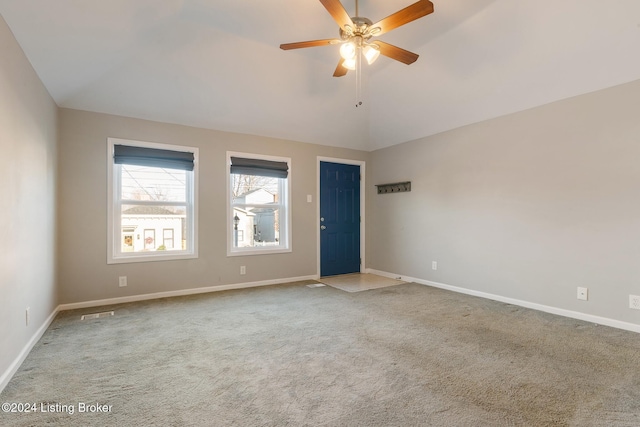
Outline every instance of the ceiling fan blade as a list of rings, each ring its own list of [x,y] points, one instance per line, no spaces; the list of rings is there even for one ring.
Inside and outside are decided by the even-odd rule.
[[[354,25],[351,18],[342,5],[339,0],[319,0],[323,5],[342,29],[346,31],[345,25],[353,29]]]
[[[380,50],[380,54],[408,65],[413,63],[418,59],[419,55],[387,43],[376,40],[373,44],[378,45]]]
[[[385,18],[377,22],[369,27],[374,30],[370,34],[377,36],[385,33],[403,25],[427,15],[434,12],[434,8],[433,3],[428,0],[419,0],[419,1]],[[378,32],[376,28],[381,28]]]
[[[335,39],[323,39],[321,40],[317,40],[300,42],[281,44],[280,48],[284,50],[313,47],[330,45],[331,44],[336,44],[341,42],[341,40]]]
[[[343,66],[344,59],[342,58],[340,58],[340,60],[334,72],[333,77],[341,77],[347,74],[348,70],[348,69]]]

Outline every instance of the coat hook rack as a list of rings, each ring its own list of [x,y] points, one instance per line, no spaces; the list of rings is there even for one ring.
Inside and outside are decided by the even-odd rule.
[[[411,191],[411,181],[405,181],[407,182],[392,183],[376,185],[378,194],[385,194],[405,192]]]

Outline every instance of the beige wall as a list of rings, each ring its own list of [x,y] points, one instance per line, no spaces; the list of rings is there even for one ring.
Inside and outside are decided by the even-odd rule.
[[[364,152],[240,134],[222,132],[60,108],[59,217],[59,277],[61,303],[72,303],[152,293],[313,275],[317,273],[317,171],[317,156],[324,156],[367,161],[369,154]],[[194,146],[199,148],[199,258],[192,260],[107,265],[107,157],[107,137]],[[292,253],[236,257],[226,257],[226,151],[234,151],[290,157],[292,161]],[[122,289],[118,286],[118,276],[128,276],[128,286]],[[240,265],[246,265],[246,275],[240,276]],[[313,203],[307,203],[307,194],[313,195]]]
[[[0,17],[0,148],[0,193],[3,199],[0,209],[0,305],[0,391],[10,369],[30,340],[53,312],[57,304],[57,293],[55,283],[55,246],[56,148],[56,123],[57,107],[42,84],[1,16]],[[31,319],[28,327],[25,321],[25,309],[30,306]]]
[[[376,232],[367,236],[373,248],[369,255],[369,267],[453,286],[640,325],[640,311],[628,309],[628,294],[640,295],[640,175],[640,80],[627,84],[476,124],[372,153],[373,184],[412,180],[412,192],[387,195],[370,194],[369,227]],[[589,287],[590,299],[586,302],[575,299],[577,286]],[[430,269],[433,260],[439,262],[437,271]]]

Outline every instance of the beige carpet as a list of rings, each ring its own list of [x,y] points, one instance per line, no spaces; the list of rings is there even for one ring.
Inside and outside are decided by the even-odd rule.
[[[36,413],[0,413],[0,426],[475,426],[640,426],[640,335],[412,283],[355,293],[344,292],[328,286],[309,289],[310,281],[290,284],[157,300],[64,312],[60,313],[2,393],[0,402],[36,404]],[[110,406],[107,412],[79,412],[80,404]],[[81,321],[82,314],[114,310],[113,316]],[[43,408],[63,408],[57,412],[39,410]]]
[[[366,274],[354,273],[356,274],[351,274],[323,277],[318,280],[325,284],[342,290],[348,292],[357,292],[388,287],[407,283],[405,282],[372,274]]]

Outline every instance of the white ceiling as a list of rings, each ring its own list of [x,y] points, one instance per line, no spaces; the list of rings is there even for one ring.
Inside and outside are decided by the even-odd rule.
[[[355,73],[339,78],[331,77],[339,59],[337,45],[288,51],[278,49],[281,43],[338,37],[338,26],[318,0],[0,0],[0,11],[37,72],[59,106],[201,127],[367,150],[373,150],[565,98],[640,79],[640,0],[567,0],[545,1],[519,0],[433,0],[436,12],[383,35],[380,39],[421,55],[417,62],[409,66],[383,57],[363,71],[363,106],[355,108]],[[359,13],[375,22],[414,2],[410,0],[359,0]],[[355,15],[355,0],[342,0],[349,14]]]

